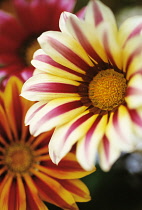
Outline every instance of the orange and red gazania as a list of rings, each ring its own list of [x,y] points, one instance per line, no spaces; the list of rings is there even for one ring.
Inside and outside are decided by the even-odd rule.
[[[59,30],[58,24],[58,20],[61,12],[66,11],[72,11],[75,5],[76,0],[33,0],[29,1],[25,0],[11,0],[8,2],[6,2],[6,7],[2,5],[2,9],[5,8],[8,10],[8,12],[4,11],[5,10],[0,10],[0,63],[1,69],[0,67],[1,88],[3,88],[8,79],[11,75],[15,75],[24,80],[24,81],[32,75],[34,69],[30,62],[34,51],[39,48],[38,43],[36,39],[42,32],[49,30]],[[9,14],[8,3],[13,9],[11,14]]]
[[[0,100],[1,104],[0,109],[0,124],[1,128],[0,145],[0,209],[9,210],[44,210],[48,209],[43,201],[51,203],[60,207],[59,208],[77,210],[78,208],[75,202],[85,202],[90,200],[90,197],[88,189],[84,183],[80,180],[78,178],[88,175],[91,172],[85,172],[76,161],[75,156],[73,152],[68,154],[58,166],[51,162],[48,153],[48,143],[52,135],[52,131],[40,135],[36,137],[31,136],[29,132],[28,127],[24,126],[24,119],[27,109],[31,106],[31,102],[28,101],[19,96],[22,87],[22,83],[17,77],[11,77],[8,82],[5,90],[0,92]]]

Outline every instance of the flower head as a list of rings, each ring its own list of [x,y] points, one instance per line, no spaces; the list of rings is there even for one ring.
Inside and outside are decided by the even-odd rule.
[[[1,87],[3,88],[8,79],[11,75],[15,75],[24,80],[24,81],[32,75],[34,69],[31,64],[31,60],[33,55],[33,53],[36,49],[40,48],[36,38],[43,32],[49,30],[59,30],[58,24],[58,20],[61,12],[66,11],[72,11],[75,4],[75,0],[34,0],[30,1],[24,0],[11,0],[10,3],[8,1],[7,5],[10,4],[13,9],[12,14],[6,12],[0,9],[0,66],[1,64],[0,73],[0,77],[2,81]]]
[[[49,153],[54,163],[58,163],[70,150],[75,143],[77,144],[76,156],[79,162],[86,170],[90,170],[93,166],[96,160],[97,154],[102,168],[107,171],[119,156],[121,152],[130,152],[136,149],[141,142],[142,138],[142,74],[142,16],[135,17],[127,19],[118,30],[113,14],[109,8],[99,1],[89,1],[86,11],[85,16],[83,20],[78,19],[75,15],[65,12],[61,14],[59,25],[62,32],[57,32],[51,31],[43,33],[38,39],[41,49],[35,52],[32,63],[36,68],[34,75],[23,85],[22,96],[32,101],[39,101],[33,106],[29,110],[26,117],[26,124],[30,124],[30,132],[35,136],[56,127],[55,131],[49,143]]]
[[[11,77],[8,82],[4,92],[0,91],[0,102],[1,100],[0,113],[1,116],[0,121],[1,128],[0,145],[0,209],[20,209],[18,210],[35,209],[46,210],[47,208],[43,201],[51,203],[65,209],[77,210],[78,208],[75,202],[85,202],[90,200],[90,197],[88,189],[79,178],[87,175],[91,172],[85,172],[78,163],[73,152],[68,154],[58,166],[53,163],[49,157],[48,150],[48,144],[53,131],[42,134],[37,137],[34,137],[30,135],[28,127],[24,126],[24,120],[27,109],[31,106],[31,102],[27,101],[19,96],[21,89],[23,83],[16,77]]]

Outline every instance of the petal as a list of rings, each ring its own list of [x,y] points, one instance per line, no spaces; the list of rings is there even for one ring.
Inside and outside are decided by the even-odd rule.
[[[115,147],[121,150],[122,151],[129,152],[133,151],[137,143],[138,139],[139,138],[134,135],[134,132],[131,118],[127,109],[124,105],[122,105],[113,113],[111,113],[110,117],[106,131],[106,135],[109,141],[113,143]]]
[[[54,163],[58,164],[61,159],[68,153],[73,145],[74,144],[82,137],[83,137],[88,130],[90,128],[96,117],[93,113],[91,113],[87,110],[82,114],[77,117],[68,123],[59,127],[56,128],[52,137],[51,138],[49,145],[49,153],[51,158]],[[60,138],[57,142],[57,140],[60,135]]]
[[[139,107],[141,107],[142,105],[142,74],[137,74],[133,76],[130,80],[128,84],[128,87],[126,91],[126,95],[125,99],[129,108],[132,109]]]
[[[86,107],[84,106],[83,105],[80,100],[82,98],[78,97],[73,97],[75,98],[68,97],[70,98],[63,98],[55,99],[46,104],[46,103],[43,102],[43,103],[40,102],[32,107],[31,108],[28,112],[26,118],[26,123],[29,124],[30,124],[30,131],[32,135],[36,136],[43,132],[48,131],[52,129],[56,126],[59,126],[67,122],[68,122],[74,118],[84,111],[85,111]]]
[[[102,22],[97,28],[98,34],[98,38],[99,38],[103,48],[107,56],[109,62],[115,67],[122,69],[122,51],[119,44],[118,37],[118,33],[116,29],[117,28],[112,27],[109,23],[110,22]]]
[[[5,177],[5,180],[4,178],[2,184],[1,182],[0,191],[0,205],[1,209],[8,210],[9,210],[9,204],[8,206],[9,202],[9,198],[11,186],[12,186],[13,176],[9,174],[8,173]]]
[[[104,134],[106,128],[107,120],[107,115],[105,115],[102,117],[100,117],[96,115],[96,120],[95,118],[94,122],[90,128],[87,132],[85,136],[77,142],[77,158],[81,166],[86,170],[92,170],[92,169],[94,166],[97,152],[98,148],[98,145],[102,138]]]
[[[142,131],[141,133],[142,129],[141,131],[142,127],[142,107],[138,108],[136,110],[134,109],[129,110],[130,115],[133,122],[133,127],[136,134],[137,135],[141,137],[142,139]],[[140,139],[140,143],[142,143],[141,141]]]
[[[82,81],[83,79],[81,78],[85,75],[81,73],[80,73],[60,64],[56,62],[50,57],[41,49],[38,49],[34,54],[33,60],[31,62],[33,65],[34,66],[40,70],[44,71],[43,73],[45,72],[68,79],[69,77],[72,80]]]
[[[38,189],[37,188],[32,178],[28,174],[24,174],[24,179],[26,183],[25,186],[26,195],[27,195],[26,197],[27,205],[29,209],[40,210],[48,210],[48,209],[42,201],[39,195]]]
[[[27,99],[33,101],[45,101],[50,100],[56,98],[65,97],[80,96],[76,93],[78,92],[78,87],[80,83],[67,79],[55,76],[48,74],[37,74],[35,75],[26,81],[22,88],[22,92],[21,95],[22,96]]]
[[[26,209],[26,196],[23,182],[20,176],[18,176],[17,179],[17,204],[19,205],[18,208],[20,210]]]
[[[58,63],[80,73],[85,74],[85,73],[89,68],[93,66],[93,64],[82,47],[77,41],[67,34],[66,33],[47,31],[49,32],[44,32],[38,39],[39,43],[44,51],[54,60]]]
[[[120,156],[121,152],[118,148],[113,145],[113,142],[110,142],[106,136],[104,135],[101,142],[100,143],[98,150],[99,159],[99,163],[100,167],[104,170],[102,171],[109,171],[114,162],[116,161],[119,156]]]
[[[123,49],[122,53],[123,59],[123,70],[124,72],[128,72],[127,78],[128,80],[129,74],[129,70],[130,72],[129,68],[132,63],[133,63],[134,59],[139,58],[141,61],[142,53],[142,37],[140,36],[138,37],[134,37],[134,38],[129,40]],[[135,71],[136,67],[135,67],[133,71]]]
[[[121,46],[124,47],[127,42],[128,41],[132,38],[140,34],[141,34],[142,30],[142,17],[140,16],[135,16],[130,18],[129,18],[122,23],[119,29],[119,38]]]
[[[102,61],[107,62],[107,59],[103,49],[96,35],[97,32],[95,30],[92,30],[92,25],[89,24],[84,21],[78,19],[75,15],[65,12],[61,14],[60,21],[60,27],[63,33],[64,32],[65,32],[69,34],[78,41],[90,57],[96,62],[101,63]]]
[[[65,189],[66,188],[73,196],[76,202],[86,202],[91,200],[90,194],[88,189],[86,185],[80,180],[62,180],[58,181],[62,184],[62,187],[63,185]]]
[[[51,160],[49,156],[45,158],[45,160],[40,161],[41,164],[37,166],[37,170],[38,169],[42,172],[43,172],[52,177],[54,177],[58,179],[63,179],[64,182],[66,178],[67,179],[72,179],[81,178],[95,171],[95,167],[93,167],[93,170],[89,171],[85,171],[79,164],[77,161],[76,156],[74,153],[68,153],[62,160],[58,165],[54,164]]]
[[[112,12],[109,7],[108,7],[101,2],[102,1],[92,0],[94,1],[90,1],[88,5],[86,10],[85,21],[92,24],[95,28],[96,27],[103,22],[107,22],[111,25],[116,29],[117,28],[115,18]]]
[[[34,176],[35,174],[34,181],[36,186],[38,190],[39,196],[44,200],[48,202],[50,202],[64,209],[69,209],[76,210],[78,209],[75,203],[75,201],[70,193],[63,187],[62,187],[60,183],[52,178],[43,174],[43,173],[38,172],[35,170],[33,170]]]

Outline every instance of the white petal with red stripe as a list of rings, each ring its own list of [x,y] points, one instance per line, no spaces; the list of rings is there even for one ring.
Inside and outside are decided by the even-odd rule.
[[[45,101],[57,98],[64,97],[73,97],[79,96],[77,92],[78,92],[78,87],[80,84],[80,83],[75,81],[63,78],[48,74],[44,73],[46,74],[37,74],[33,76],[26,81],[23,86],[21,95],[25,98],[30,100],[33,101]]]
[[[111,26],[115,28],[117,27],[116,24],[115,18],[112,12],[109,7],[108,7],[101,2],[102,1],[92,0],[94,1],[90,1],[88,5],[86,10],[85,21],[92,24],[95,28],[96,27],[103,22],[108,22]]]
[[[77,41],[67,34],[65,33],[60,32],[56,32],[48,31],[49,32],[44,32],[38,39],[39,42],[43,50],[54,60],[58,63],[80,73],[84,74],[89,68],[90,67],[94,65],[91,61],[86,53],[82,47]]]
[[[142,105],[141,107],[136,109],[137,110],[133,109],[129,110],[130,115],[133,122],[133,127],[136,134],[137,135],[141,138],[142,138]],[[142,143],[141,139],[140,142]]]
[[[129,18],[122,23],[119,29],[119,38],[121,47],[124,47],[127,42],[128,41],[132,38],[133,38],[138,35],[142,34],[142,16],[136,16]]]
[[[39,107],[37,104],[31,107],[27,113],[26,118],[26,123],[29,124],[30,124],[30,131],[32,135],[36,136],[43,132],[48,131],[52,129],[56,126],[59,126],[70,121],[71,120],[76,117],[84,111],[85,111],[86,107],[82,105],[81,100],[80,102],[80,97],[73,98],[69,97],[71,98],[63,98],[55,99],[46,104],[44,103],[39,102]]]
[[[56,128],[52,137],[51,138],[49,145],[49,153],[51,158],[54,163],[58,164],[61,159],[69,152],[72,147],[80,138],[84,136],[93,123],[96,118],[96,116],[91,113],[87,110],[82,114],[77,117],[70,122],[66,124]]]
[[[126,95],[125,99],[129,108],[132,109],[140,107],[142,107],[142,74],[137,74],[133,76],[130,80],[128,84],[127,90],[126,91]]]
[[[106,135],[110,142],[112,142],[114,145],[116,147],[122,151],[130,152],[131,151],[135,148],[138,140],[138,137],[134,135],[133,124],[130,115],[127,109],[124,105],[122,105],[113,113],[111,113],[110,117],[106,130]]]
[[[38,49],[34,54],[33,60],[31,62],[33,66],[44,72],[65,78],[69,78],[73,80],[81,81],[83,80],[82,77],[85,73],[84,71],[83,74],[73,70],[73,69],[68,68],[60,64],[55,61],[50,57],[41,49]]]
[[[91,27],[93,26],[89,24],[82,20],[81,20],[74,15],[66,12],[65,12],[61,14],[60,21],[60,27],[62,31],[67,33],[69,34],[77,40],[85,50],[87,53],[95,62],[99,63],[103,62],[101,61],[107,62],[107,58],[103,48],[102,47],[98,39],[96,30]]]
[[[131,74],[132,69],[131,72],[129,68],[129,67],[138,56],[140,62],[141,58],[142,60],[142,36],[137,36],[139,37],[134,37],[134,38],[129,40],[125,46],[122,51],[123,61],[123,71],[127,73],[126,78],[129,79],[129,77]],[[139,71],[137,69],[137,66],[135,66],[132,73],[135,71]]]
[[[82,167],[86,170],[92,170],[96,161],[96,156],[98,148],[98,145],[102,138],[105,132],[107,121],[107,115],[105,115],[101,117],[97,115],[95,115],[95,119],[94,122],[90,128],[87,132],[85,136],[78,141],[77,146],[77,159]]]
[[[115,27],[114,29],[108,22],[103,22],[98,26],[97,31],[98,29],[98,36],[106,54],[109,62],[115,67],[115,66],[119,68],[120,69],[122,69],[122,49],[120,47],[118,39],[118,33]]]
[[[101,142],[100,143],[98,150],[99,160],[99,164],[101,168],[105,171],[109,171],[114,162],[116,161],[119,156],[120,156],[121,152],[118,148],[113,145],[113,142],[110,142],[106,136],[104,135]]]

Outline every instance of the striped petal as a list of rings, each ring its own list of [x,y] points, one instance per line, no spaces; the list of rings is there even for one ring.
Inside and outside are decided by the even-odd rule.
[[[69,68],[82,74],[86,74],[85,73],[89,68],[93,66],[93,64],[82,47],[77,41],[67,34],[65,33],[48,31],[48,32],[43,33],[38,39],[39,43],[44,51],[54,60],[58,63]]]
[[[126,95],[125,99],[129,108],[132,109],[134,109],[142,106],[142,74],[137,74],[133,76],[130,80],[128,84],[128,87],[126,91]]]
[[[64,187],[60,185],[60,183],[48,176],[35,170],[33,170],[34,176],[35,174],[34,181],[34,182],[37,188],[39,196],[43,198],[43,200],[48,201],[46,202],[51,202],[56,205],[61,207],[64,209],[66,209],[77,210],[78,208],[73,197],[72,197],[71,193],[68,192]]]
[[[82,105],[81,100],[80,102],[80,97],[73,97],[75,98],[70,97],[68,98],[63,98],[55,99],[49,102],[50,103],[42,102],[37,103],[31,107],[27,113],[26,119],[26,124],[30,124],[30,131],[32,135],[36,136],[43,132],[48,131],[55,127],[55,126],[59,126],[67,122],[68,122],[77,116],[84,111],[85,111],[86,107]]]
[[[100,167],[104,170],[102,171],[109,171],[114,162],[116,161],[119,156],[120,156],[121,152],[118,148],[113,145],[113,142],[110,142],[106,136],[104,135],[101,142],[100,143],[98,150],[99,159],[99,163]]]
[[[77,146],[77,158],[81,166],[86,170],[92,170],[92,169],[94,166],[97,152],[98,148],[98,145],[102,138],[105,132],[107,121],[107,115],[105,115],[102,117],[100,117],[96,115],[96,120],[95,118],[94,122],[83,138],[78,141]]]
[[[77,117],[70,122],[66,124],[56,128],[52,137],[51,138],[49,145],[49,153],[51,158],[54,163],[58,164],[61,159],[68,153],[73,145],[74,144],[82,137],[84,136],[93,123],[96,118],[96,116],[91,113],[87,110],[82,114]],[[59,137],[60,135],[60,138],[57,142],[57,140]]]
[[[42,201],[39,195],[39,193],[35,184],[32,178],[32,177],[27,174],[24,174],[24,179],[26,184],[25,185],[25,189],[26,193],[28,196],[26,197],[27,205],[30,208],[28,209],[43,210],[48,210],[48,209]]]
[[[46,156],[44,160],[42,159],[40,159],[41,163],[41,165],[38,165],[37,168],[38,169],[42,172],[52,177],[54,177],[58,179],[63,179],[63,182],[66,179],[72,179],[81,178],[95,171],[95,167],[92,168],[94,169],[90,171],[86,171],[82,168],[81,167],[77,161],[75,154],[70,152],[70,153],[67,154],[58,165],[58,166],[52,162],[49,156],[48,157]]]
[[[133,109],[129,110],[130,115],[133,122],[133,126],[135,133],[139,136],[140,136],[141,139],[142,137],[142,105],[141,107],[136,109],[137,110]],[[140,143],[142,143],[141,141],[140,139]]]
[[[23,86],[21,96],[32,101],[47,101],[56,98],[64,97],[68,97],[79,96],[77,92],[78,92],[78,87],[80,83],[67,79],[63,78],[48,74],[36,74],[25,82]]]
[[[118,33],[116,29],[109,24],[109,22],[102,22],[97,28],[98,32],[98,36],[106,54],[109,62],[115,67],[122,69],[122,51],[119,44],[118,37]]]
[[[137,58],[141,59],[142,55],[142,37],[140,36],[136,37],[133,37],[135,38],[129,40],[125,46],[122,51],[123,61],[123,71],[129,74],[125,76],[129,79],[129,75],[130,75],[132,70],[128,68],[132,65],[133,61]],[[136,71],[137,66],[135,67],[134,68],[132,74],[135,70]],[[137,71],[139,71],[138,69]]]
[[[71,192],[73,196],[77,203],[78,202],[86,202],[91,200],[90,194],[88,189],[84,183],[80,180],[61,180],[60,182],[64,188],[65,188],[70,192]]]
[[[121,47],[124,47],[127,42],[128,41],[132,38],[133,38],[138,35],[141,34],[142,30],[142,17],[140,16],[135,16],[130,18],[129,18],[121,24],[120,28],[119,29],[119,38]]]
[[[142,59],[142,55],[141,54],[134,56],[134,57],[130,63],[127,71],[126,78],[128,81],[132,78],[131,77],[137,74],[142,74],[142,63],[139,61]]]
[[[5,177],[5,179],[3,179],[2,183],[0,183],[1,184],[0,187],[0,205],[1,209],[8,210],[9,210],[9,205],[8,207],[10,193],[10,189],[12,185],[13,178],[14,177],[9,174],[8,173]]]
[[[113,113],[111,113],[110,117],[106,130],[106,135],[110,142],[112,142],[114,145],[116,147],[122,151],[131,152],[135,147],[137,143],[138,138],[134,135],[132,121],[129,113],[126,107],[122,105],[118,108],[118,110]]]
[[[80,73],[60,64],[56,62],[50,57],[41,49],[38,49],[34,54],[33,60],[30,62],[32,63],[34,67],[38,68],[38,69],[53,75],[59,76],[65,78],[69,78],[73,80],[81,81],[83,80],[82,78],[84,75],[84,73]]]
[[[94,1],[90,1],[88,5],[86,10],[85,21],[93,25],[93,27],[96,27],[103,22],[108,22],[112,27],[116,29],[117,28],[115,18],[112,12],[109,7],[105,6],[101,1],[93,0]]]
[[[66,33],[65,32],[71,35],[78,41],[90,57],[96,62],[101,63],[102,61],[107,62],[107,58],[103,48],[102,47],[96,35],[97,31],[95,30],[96,29],[92,30],[92,25],[89,24],[83,21],[78,19],[75,15],[65,12],[61,14],[60,21],[60,27],[62,31],[62,32]]]

